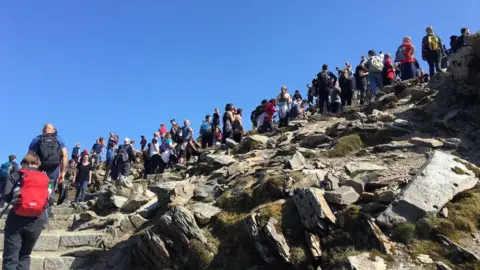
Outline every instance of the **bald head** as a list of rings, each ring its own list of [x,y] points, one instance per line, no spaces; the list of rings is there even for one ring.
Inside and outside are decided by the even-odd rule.
[[[42,132],[44,134],[53,134],[55,133],[55,129],[53,125],[54,124],[48,123],[46,124],[45,124],[43,129]]]

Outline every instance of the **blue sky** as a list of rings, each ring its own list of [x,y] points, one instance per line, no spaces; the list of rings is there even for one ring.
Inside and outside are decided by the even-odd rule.
[[[459,33],[461,27],[468,26],[474,31],[479,29],[478,11],[480,6],[479,0],[445,1],[440,0],[366,1],[349,0],[341,1],[241,0],[165,1],[83,0],[19,1],[0,1],[0,114],[4,123],[1,134],[0,162],[12,152],[20,157],[24,155],[32,138],[40,133],[44,123],[52,121],[66,142],[69,152],[77,141],[89,150],[98,136],[107,137],[110,130],[118,133],[122,139],[126,136],[139,141],[140,135],[150,136],[163,123],[168,123],[172,117],[178,120],[189,119],[197,130],[205,114],[213,112],[214,107],[224,108],[225,104],[231,102],[245,111],[244,118],[249,127],[249,113],[262,99],[275,97],[282,84],[288,85],[290,93],[299,88],[305,95],[305,86],[320,69],[323,63],[329,63],[331,70],[348,60],[355,66],[370,48],[393,53],[405,35],[411,35],[418,48],[426,26],[433,25],[439,35],[447,41],[450,35]]]

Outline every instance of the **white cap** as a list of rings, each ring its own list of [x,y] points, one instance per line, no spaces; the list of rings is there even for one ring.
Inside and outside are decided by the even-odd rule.
[[[124,140],[125,143],[130,143],[130,140],[127,136]]]

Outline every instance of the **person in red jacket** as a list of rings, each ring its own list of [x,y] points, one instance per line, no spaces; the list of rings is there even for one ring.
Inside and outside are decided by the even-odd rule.
[[[407,80],[412,79],[416,77],[417,72],[416,63],[415,65],[416,60],[414,56],[415,51],[415,47],[411,42],[411,36],[407,36],[403,38],[403,43],[399,48],[403,53],[404,56],[400,66],[401,72],[401,79],[403,80]]]
[[[385,56],[384,67],[384,86],[393,84],[395,76],[395,69],[390,54],[386,54]]]
[[[159,130],[160,134],[161,141],[163,142],[166,134],[168,132],[166,127],[165,124],[162,123],[160,126]]]
[[[274,130],[273,123],[274,115],[277,111],[275,107],[276,105],[276,99],[272,99],[265,105],[264,109],[265,113],[263,125],[262,126],[259,130],[260,133],[268,132]]]

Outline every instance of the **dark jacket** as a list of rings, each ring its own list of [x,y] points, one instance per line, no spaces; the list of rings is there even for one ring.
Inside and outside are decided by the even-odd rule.
[[[360,65],[356,67],[355,73],[355,77],[356,85],[357,89],[361,89],[365,86],[368,85],[368,75],[364,76],[360,76],[360,72],[363,71],[363,72],[367,72],[367,71],[364,66],[365,65]]]
[[[468,45],[468,41],[470,37],[471,36],[467,36],[461,35],[458,39],[458,46],[457,48],[459,49]]]
[[[321,82],[321,76],[324,71],[323,71],[319,73],[318,72],[316,79],[312,82],[314,83],[317,90],[317,95],[328,92],[328,88],[332,88],[331,87],[336,85],[338,79],[336,75],[333,73],[329,71],[327,71],[330,78],[331,79],[333,79],[333,83],[329,83],[329,85],[323,85]]]
[[[136,156],[132,146],[130,145],[124,144],[119,147],[119,148],[124,149],[126,149],[127,153],[129,157],[129,161],[132,162],[136,162]]]
[[[339,79],[339,85],[341,89],[342,93],[352,93],[353,91],[353,81],[347,77],[341,76]]]
[[[440,57],[444,52],[443,51],[443,42],[440,37],[434,34],[427,34],[422,40],[422,58],[425,59],[433,57],[436,58]],[[438,50],[433,51],[431,50],[430,49],[428,39],[429,36],[436,36],[438,39]]]

